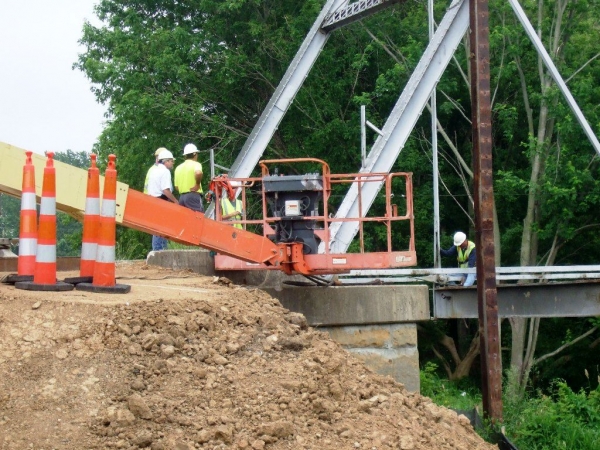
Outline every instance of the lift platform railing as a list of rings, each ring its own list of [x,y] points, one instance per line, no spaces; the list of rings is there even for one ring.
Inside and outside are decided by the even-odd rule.
[[[289,240],[304,241],[304,258],[311,267],[319,268],[319,273],[343,273],[353,269],[381,269],[414,266],[417,262],[415,247],[413,203],[412,198],[412,174],[403,172],[391,173],[365,173],[331,174],[329,167],[324,161],[312,158],[268,160],[260,162],[261,177],[228,179],[232,186],[240,191],[239,197],[244,211],[242,220],[229,221],[230,225],[240,223],[244,228],[279,242]],[[361,187],[373,183],[384,183],[385,189],[379,201],[367,214],[359,207],[359,217],[335,218],[334,214],[348,188],[354,182]],[[329,243],[331,225],[336,222],[357,222],[360,229],[354,244],[347,253],[338,254],[331,252],[329,244],[322,255],[318,253],[318,245],[322,242]],[[218,254],[215,258],[215,268],[219,270],[266,269],[264,265],[244,262]],[[216,207],[216,220],[222,220],[222,211]]]

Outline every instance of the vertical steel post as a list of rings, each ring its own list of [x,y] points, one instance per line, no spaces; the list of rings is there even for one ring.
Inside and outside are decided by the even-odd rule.
[[[365,168],[366,154],[366,106],[362,104],[360,109],[361,133],[361,168]]]
[[[439,195],[439,173],[438,152],[437,129],[437,111],[436,88],[435,86],[430,96],[431,114],[431,126],[433,177],[434,220],[433,233],[433,258],[435,268],[441,268],[440,247],[440,226]],[[431,43],[435,33],[434,26],[434,4],[433,0],[428,0],[428,11],[429,39]]]
[[[474,192],[476,223],[477,281],[479,328],[481,341],[482,385],[483,408],[486,416],[496,422],[502,421],[502,382],[495,266],[495,258],[493,208],[494,204],[492,162],[491,106],[490,97],[490,72],[488,6],[488,0],[470,0],[470,56],[473,146]]]

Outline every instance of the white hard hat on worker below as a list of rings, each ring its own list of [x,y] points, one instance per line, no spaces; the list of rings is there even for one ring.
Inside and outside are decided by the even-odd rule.
[[[159,162],[161,160],[174,159],[173,155],[169,150],[165,149],[164,149],[158,154],[158,158]]]
[[[157,149],[154,154],[155,157],[158,157],[161,152],[168,149],[164,148],[166,147],[161,147]]]
[[[188,143],[184,148],[183,156],[194,153],[198,153],[199,151],[195,145],[191,143]]]
[[[456,232],[454,236],[454,244],[455,246],[459,246],[466,240],[466,236],[465,233],[458,231],[460,232]]]

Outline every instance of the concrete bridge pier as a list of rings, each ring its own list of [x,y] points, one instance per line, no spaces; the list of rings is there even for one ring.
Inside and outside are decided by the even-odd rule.
[[[237,283],[259,287],[280,301],[286,309],[304,314],[310,326],[328,332],[333,339],[364,362],[366,366],[377,373],[390,376],[404,384],[409,391],[418,392],[420,388],[416,322],[430,320],[428,286],[416,285],[306,287],[284,286],[283,280],[306,280],[302,277],[289,277],[279,271],[225,271],[215,272],[213,260],[206,250],[169,250],[150,253],[147,260],[148,264],[177,269],[188,269],[200,274],[224,276]]]

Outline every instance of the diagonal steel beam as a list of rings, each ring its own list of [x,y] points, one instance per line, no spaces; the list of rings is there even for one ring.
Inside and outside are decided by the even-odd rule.
[[[321,11],[279,84],[277,88],[233,164],[229,172],[229,177],[240,178],[249,177],[258,162],[284,115],[293,101],[321,51],[329,38],[329,34],[320,28],[325,18],[342,6],[348,0],[328,0]]]

